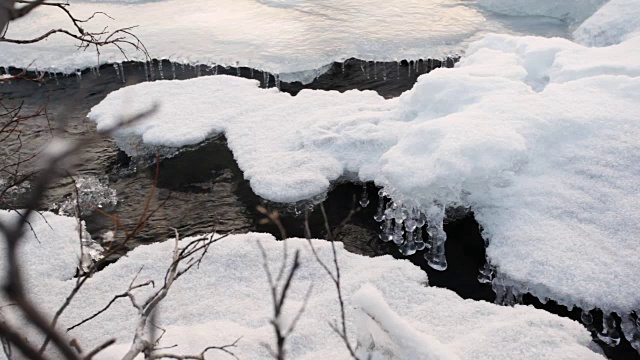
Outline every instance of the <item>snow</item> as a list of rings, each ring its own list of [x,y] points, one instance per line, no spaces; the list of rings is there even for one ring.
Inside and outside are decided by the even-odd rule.
[[[28,285],[41,285],[47,281],[64,281],[70,279],[75,275],[80,253],[80,241],[78,237],[77,224],[76,219],[69,217],[61,217],[49,212],[32,215],[29,221],[31,225],[27,227],[24,239],[19,249],[20,261],[25,279]],[[13,224],[19,217],[18,213],[0,209],[0,221],[4,224]],[[0,248],[2,255],[0,262],[3,274],[6,273],[5,261],[6,246],[4,236],[0,236]],[[54,258],[56,261],[47,261]]]
[[[589,349],[591,342],[589,332],[578,323],[528,306],[503,307],[488,303],[464,300],[448,290],[424,286],[427,280],[424,272],[407,261],[394,259],[390,256],[371,258],[345,252],[341,243],[336,243],[342,274],[342,283],[346,304],[346,319],[351,341],[374,332],[378,341],[380,328],[395,342],[397,353],[385,353],[374,347],[372,359],[396,358],[414,350],[424,354],[439,345],[429,358],[494,359],[537,359],[542,358],[585,359],[604,359]],[[281,264],[283,243],[266,234],[251,233],[230,236],[214,244],[200,265],[176,281],[159,309],[158,324],[167,331],[160,344],[166,346],[179,345],[169,351],[177,353],[198,353],[207,346],[228,344],[242,336],[237,348],[232,349],[239,358],[267,358],[268,354],[261,343],[273,343],[273,333],[269,321],[272,309],[262,258],[257,246],[258,240],[265,248],[272,270]],[[313,291],[305,311],[287,345],[288,357],[298,359],[348,359],[348,353],[327,322],[339,319],[339,313],[334,284],[313,257],[306,239],[288,239],[289,255],[300,249],[301,267],[293,282],[285,308],[285,318],[291,318],[301,305],[308,288],[313,283]],[[170,263],[173,240],[138,247],[88,280],[61,318],[61,326],[69,326],[100,309],[116,294],[124,291],[141,268],[137,283],[153,279],[161,282]],[[128,349],[135,327],[135,312],[127,299],[120,299],[104,314],[68,333],[88,349],[111,337],[117,339],[117,344],[101,354],[100,360],[118,358]],[[40,257],[40,245],[29,234],[23,253],[31,262],[23,261],[40,275],[31,292],[35,301],[51,313],[62,302],[74,281],[53,275],[40,269],[49,265],[73,271],[75,254],[71,251]],[[320,257],[331,264],[331,245],[326,241],[312,240]],[[75,220],[48,215],[48,219],[55,224],[67,224],[71,234]],[[137,299],[144,299],[151,289],[141,289],[136,292]],[[210,352],[209,356],[222,359],[231,358],[220,352]],[[45,228],[36,217],[33,224],[40,229]],[[367,324],[354,321],[368,315]],[[415,341],[430,340],[429,347]],[[182,239],[183,245],[194,238]],[[377,341],[375,346],[388,344]],[[50,237],[59,244],[61,239]]]
[[[640,154],[638,116],[640,100],[640,37],[633,37],[618,45],[604,48],[589,48],[561,39],[489,35],[470,45],[465,56],[455,69],[439,69],[420,77],[414,88],[396,99],[386,100],[371,91],[332,92],[304,90],[296,98],[273,89],[259,89],[256,81],[221,76],[140,84],[113,92],[88,115],[99,127],[109,126],[123,110],[140,111],[158,99],[164,106],[152,118],[121,131],[116,138],[121,145],[126,138],[156,146],[180,146],[199,142],[216,133],[225,132],[229,146],[255,193],[271,201],[292,202],[323,194],[337,178],[376,182],[393,200],[387,218],[396,218],[399,244],[403,243],[401,222],[427,214],[433,244],[431,256],[434,263],[443,257],[445,234],[440,231],[444,212],[441,207],[461,206],[472,210],[483,229],[489,261],[503,277],[541,298],[552,298],[563,304],[627,313],[639,308],[640,244],[635,238],[639,232],[640,172],[634,161]],[[135,148],[124,147],[125,152],[135,155]],[[207,93],[208,97],[189,95]]]
[[[85,27],[93,31],[138,25],[133,31],[143,41],[152,58],[172,60],[178,63],[235,66],[245,66],[281,75],[283,79],[306,81],[326,65],[352,57],[375,61],[394,61],[405,59],[438,58],[461,51],[469,40],[488,32],[539,34],[546,36],[569,36],[565,24],[536,18],[519,19],[512,21],[481,11],[471,2],[460,0],[410,1],[366,0],[273,1],[261,0],[218,0],[214,6],[207,0],[169,0],[153,2],[115,2],[101,3],[72,1],[71,9],[78,19],[88,17],[95,11],[105,12],[116,20],[98,15]],[[116,47],[103,47],[99,59],[94,50],[77,51],[77,41],[62,35],[55,35],[42,42],[29,45],[0,44],[0,66],[10,66],[68,73],[103,63],[124,61],[124,57]],[[28,18],[13,22],[6,37],[32,38],[52,28],[58,28],[68,23],[63,12],[41,8],[31,13]],[[142,53],[125,46],[129,60],[146,60]]]
[[[526,0],[478,0],[479,5],[497,13],[509,15],[524,16],[545,16],[555,18],[569,22],[582,22],[594,13],[600,7],[605,4],[608,0],[538,0],[534,1]]]
[[[577,28],[573,35],[576,41],[585,45],[592,46],[605,46],[617,44],[637,33],[640,32],[640,3],[636,0],[611,0]]]

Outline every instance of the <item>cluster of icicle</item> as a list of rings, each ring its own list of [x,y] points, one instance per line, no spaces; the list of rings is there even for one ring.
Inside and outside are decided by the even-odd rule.
[[[413,255],[418,251],[426,249],[424,256],[430,266],[437,270],[445,270],[447,266],[444,248],[446,237],[443,226],[445,215],[445,205],[435,202],[425,209],[414,206],[409,206],[393,199],[383,188],[378,191],[380,199],[374,219],[381,224],[379,238],[385,242],[394,242],[404,256]],[[598,331],[594,323],[592,310],[582,310],[581,320],[585,325],[600,341],[609,346],[617,346],[621,340],[620,329],[633,348],[640,353],[640,311],[615,316],[613,312],[603,311],[602,326],[602,331]],[[523,296],[527,293],[535,293],[525,284],[511,279],[497,272],[489,262],[479,269],[478,282],[490,284],[496,295],[495,303],[500,305],[511,306],[522,303]],[[370,202],[365,186],[360,199],[360,205],[365,208]],[[549,299],[545,297],[539,297],[541,302],[546,303]],[[423,237],[423,226],[426,230],[427,237]],[[574,306],[569,304],[568,307],[570,311]]]
[[[381,189],[379,193],[380,199],[378,208],[374,218],[380,225],[381,232],[379,236],[382,241],[387,242],[393,241],[399,248],[402,254],[406,256],[412,255],[421,250],[426,249],[424,257],[432,268],[442,271],[448,267],[445,255],[445,246],[446,236],[443,225],[445,214],[445,206],[435,202],[424,211],[415,206],[406,206],[399,202],[393,200],[385,190]],[[369,201],[365,190],[359,203],[364,207],[368,205]],[[423,227],[426,227],[427,237],[423,237]]]
[[[634,349],[640,353],[640,312],[625,313],[615,316],[613,312],[603,310],[602,315],[602,329],[600,332],[594,321],[593,314],[594,310],[585,309],[581,309],[581,321],[593,335],[606,345],[612,347],[619,345],[621,341],[621,335],[617,328],[622,329],[622,334],[629,342]],[[526,284],[510,279],[502,274],[496,273],[491,265],[485,264],[480,270],[479,281],[485,283],[491,283],[492,288],[496,296],[495,303],[500,305],[511,306],[522,303],[523,294],[529,293],[536,294]],[[543,303],[547,303],[550,299],[546,297],[537,295],[538,299]],[[565,302],[565,304],[570,312],[574,305]]]

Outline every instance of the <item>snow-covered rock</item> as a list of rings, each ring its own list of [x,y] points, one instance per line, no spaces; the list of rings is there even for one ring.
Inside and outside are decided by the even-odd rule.
[[[380,328],[394,341],[397,352],[384,353],[375,349],[361,348],[358,352],[374,350],[374,359],[398,358],[416,353],[438,355],[432,358],[485,359],[537,359],[541,357],[571,359],[603,359],[589,349],[590,335],[579,323],[527,306],[503,307],[488,303],[462,299],[449,290],[427,287],[425,273],[406,260],[396,260],[389,256],[370,258],[346,252],[337,242],[349,337],[355,346],[355,337],[375,334],[376,345],[382,346]],[[231,235],[212,245],[200,265],[176,281],[159,309],[157,324],[166,330],[161,346],[179,345],[169,350],[175,353],[198,353],[207,346],[228,344],[242,336],[236,348],[230,349],[240,358],[252,359],[270,357],[261,343],[272,343],[274,336],[269,322],[272,312],[270,294],[257,241],[265,248],[273,272],[282,264],[283,244],[267,234]],[[297,359],[348,359],[342,340],[330,329],[328,321],[339,320],[339,309],[334,284],[314,258],[305,239],[288,239],[289,261],[294,251],[300,250],[301,266],[290,289],[283,319],[292,319],[301,305],[309,286],[313,285],[312,295],[296,328],[286,344],[289,357]],[[138,272],[136,284],[152,279],[161,282],[170,263],[174,241],[140,246],[93,276],[77,296],[61,318],[61,327],[74,324],[105,306],[115,294],[125,291]],[[114,337],[118,342],[101,354],[101,359],[119,358],[128,348],[134,332],[136,315],[128,299],[120,299],[105,313],[69,333],[88,349]],[[39,280],[31,284],[32,295],[36,303],[51,313],[59,306],[74,283],[73,279],[61,279],[41,271]],[[28,234],[21,253],[29,257],[29,267],[58,265],[73,271],[74,252],[49,254],[46,258],[31,256],[41,252],[40,245]],[[318,254],[326,263],[331,263],[332,255],[330,242],[312,240]],[[49,215],[47,219],[55,223],[69,222],[69,232],[73,233],[73,220]],[[422,338],[439,344],[437,352],[420,342]],[[353,322],[357,312],[368,317],[367,324]],[[142,300],[153,289],[140,289],[135,295]],[[231,357],[216,351],[207,354],[222,359]],[[50,237],[51,242],[66,243],[64,238]],[[33,224],[42,230],[41,220],[34,218]],[[194,238],[182,239],[183,246]]]

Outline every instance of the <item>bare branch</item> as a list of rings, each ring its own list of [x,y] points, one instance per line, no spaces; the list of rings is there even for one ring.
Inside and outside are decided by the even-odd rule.
[[[149,358],[150,360],[159,359],[165,359],[188,360],[205,360],[205,353],[211,350],[218,350],[226,353],[236,359],[240,359],[228,348],[236,347],[238,342],[240,341],[242,337],[240,337],[230,344],[222,346],[210,346],[204,349],[201,353],[194,355],[181,355],[169,353],[153,353]]]
[[[357,360],[356,354],[348,338],[346,322],[346,314],[344,301],[342,293],[341,282],[341,274],[335,244],[335,237],[339,231],[351,218],[355,212],[355,195],[351,210],[347,217],[343,220],[339,227],[332,234],[327,216],[323,203],[319,204],[324,221],[325,229],[331,245],[335,273],[334,274],[319,256],[315,248],[311,239],[311,232],[309,222],[309,216],[308,211],[305,211],[305,235],[316,260],[330,277],[336,287],[340,310],[340,326],[329,322],[331,328],[343,341],[352,358]]]
[[[306,307],[312,291],[312,286],[310,286],[306,294],[303,304],[292,321],[286,329],[283,326],[281,317],[288,293],[294,277],[300,266],[299,257],[299,250],[295,251],[293,262],[286,276],[281,280],[285,281],[280,285],[281,279],[277,278],[274,282],[268,263],[268,258],[265,250],[261,243],[257,242],[263,258],[263,265],[267,278],[269,284],[273,307],[273,317],[270,322],[273,326],[276,337],[276,350],[272,349],[268,344],[263,344],[275,359],[280,360],[284,360],[286,356],[285,346],[287,339],[293,332]],[[287,257],[285,252],[282,257]],[[285,261],[283,266],[287,266]]]
[[[137,36],[132,31],[136,26],[123,27],[110,32],[107,27],[99,31],[89,31],[85,29],[83,25],[93,19],[98,15],[102,15],[112,19],[110,16],[103,12],[95,12],[86,19],[80,19],[75,17],[69,9],[70,3],[54,2],[47,2],[43,0],[32,1],[20,0],[16,1],[12,0],[3,0],[0,3],[0,42],[4,42],[18,44],[30,44],[39,42],[44,40],[55,34],[61,34],[72,38],[79,41],[77,48],[84,51],[90,47],[95,48],[96,52],[99,58],[101,47],[111,45],[116,47],[123,55],[128,60],[126,53],[123,47],[128,46],[132,47],[135,51],[141,51],[147,60],[151,58],[146,48]],[[26,39],[6,38],[9,20],[10,21],[23,17],[36,8],[41,6],[56,8],[64,13],[73,26],[73,30],[61,28],[49,30],[36,37]],[[21,7],[17,7],[16,4],[27,4]]]

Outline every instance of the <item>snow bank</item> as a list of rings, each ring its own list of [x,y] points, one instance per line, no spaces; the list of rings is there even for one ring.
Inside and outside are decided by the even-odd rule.
[[[61,281],[71,279],[76,273],[80,251],[80,242],[78,236],[76,219],[69,217],[61,217],[49,212],[44,212],[40,214],[34,214],[29,220],[32,228],[28,227],[20,249],[20,260],[26,281],[30,284],[40,284],[44,281]],[[18,219],[19,215],[15,212],[0,210],[0,222],[8,224],[12,223]],[[0,250],[2,254],[0,262],[3,274],[6,273],[5,262],[5,257],[6,248],[4,235],[0,234]]]
[[[389,256],[370,258],[345,252],[341,244],[336,244],[341,268],[349,334],[370,332],[370,327],[356,329],[351,299],[355,293],[353,304],[366,313],[379,319],[381,327],[395,339],[398,331],[416,329],[414,334],[402,334],[403,339],[431,339],[441,345],[439,354],[452,358],[468,359],[487,358],[495,359],[530,358],[599,359],[603,358],[588,349],[590,335],[580,324],[530,307],[518,306],[512,308],[461,299],[452,291],[424,286],[427,280],[424,272],[407,261],[394,259]],[[228,344],[242,336],[235,353],[239,358],[256,359],[270,356],[260,343],[273,341],[272,329],[268,322],[272,309],[262,258],[255,242],[260,241],[266,250],[272,269],[281,263],[283,244],[267,234],[247,234],[230,236],[213,245],[201,264],[176,282],[160,307],[158,319],[159,325],[167,330],[161,344],[167,346],[179,344],[172,353],[199,353],[205,346]],[[348,355],[341,342],[326,322],[338,319],[339,311],[333,283],[314,259],[306,240],[288,239],[289,252],[300,250],[302,266],[291,288],[284,319],[291,318],[301,305],[308,288],[313,283],[313,293],[302,317],[288,343],[288,356],[297,359],[347,359]],[[99,310],[116,294],[125,290],[142,266],[137,282],[153,279],[161,282],[170,263],[173,241],[139,247],[92,277],[62,317],[62,326],[68,326]],[[117,338],[117,344],[102,354],[102,359],[118,358],[127,349],[135,327],[135,312],[126,298],[116,302],[109,311],[69,333],[88,349],[111,337]],[[74,280],[52,279],[44,275],[33,287],[35,300],[51,311],[61,303]],[[44,266],[46,262],[69,262],[67,270],[72,270],[73,252],[33,260],[35,265]],[[314,244],[321,258],[330,264],[331,248],[328,242],[314,239]],[[38,251],[37,243],[30,241],[22,252],[27,255]],[[207,353],[216,358],[231,358],[221,352]],[[149,290],[140,290],[136,296],[142,300]],[[376,354],[375,359],[384,359],[395,354]],[[73,220],[62,218],[48,218],[56,222],[69,222]],[[429,349],[420,344],[411,343],[417,349]]]
[[[538,0],[534,1],[528,0],[478,0],[479,5],[489,10],[500,14],[522,16],[544,16],[551,17],[570,22],[582,22],[594,13],[600,7],[609,0]]]
[[[366,0],[327,0],[309,1],[287,0],[217,0],[214,7],[208,0],[168,0],[158,2],[118,1],[103,3],[72,1],[71,9],[78,19],[88,17],[95,11],[104,11],[116,20],[97,15],[87,26],[88,30],[102,30],[106,25],[111,29],[139,25],[134,31],[144,43],[153,58],[171,60],[179,63],[237,66],[245,66],[283,75],[283,80],[308,80],[309,74],[332,62],[354,57],[366,60],[393,61],[405,59],[440,58],[448,54],[460,52],[468,40],[482,33],[518,31],[546,35],[567,36],[564,24],[533,19],[525,24],[509,24],[502,19],[485,15],[465,1],[459,0],[410,1]],[[54,35],[43,42],[27,45],[0,44],[0,66],[27,67],[69,73],[99,64],[95,51],[77,51],[75,40],[61,35]],[[63,12],[48,8],[42,8],[31,13],[29,17],[11,24],[7,37],[33,38],[52,28],[64,27],[68,22]],[[100,63],[126,60],[116,47],[101,48]],[[127,53],[130,59],[145,60],[142,54],[129,49]]]
[[[119,120],[120,110],[124,112],[143,110],[157,99],[162,109],[157,115],[128,128],[120,130],[116,135],[117,144],[130,155],[139,154],[138,144],[177,147],[196,144],[219,132],[226,132],[229,146],[255,193],[272,201],[291,202],[310,198],[326,191],[332,181],[342,175],[344,167],[355,170],[375,162],[396,140],[389,136],[402,130],[392,124],[379,128],[375,123],[384,121],[393,101],[386,101],[374,92],[349,91],[342,94],[337,92],[304,90],[294,97],[274,89],[260,89],[258,81],[226,76],[209,76],[183,82],[171,81],[151,82],[121,89],[108,95],[106,99],[91,110],[89,117],[98,123],[98,129],[111,127]],[[372,122],[370,132],[363,133],[361,127],[363,121]],[[352,146],[355,141],[360,145],[356,150]],[[368,149],[366,156],[362,156],[362,149]],[[336,158],[335,153],[342,153],[341,158]],[[142,151],[149,151],[143,146]]]
[[[585,45],[592,46],[605,46],[617,44],[637,33],[640,32],[640,3],[635,0],[611,0],[588,19],[575,30],[573,36],[576,41]]]
[[[462,206],[473,210],[488,243],[487,257],[500,273],[517,282],[527,284],[528,291],[541,298],[552,298],[563,304],[627,313],[640,307],[640,272],[639,213],[636,204],[640,203],[640,173],[635,161],[640,155],[638,114],[640,110],[640,38],[632,38],[616,46],[590,49],[565,40],[491,35],[471,45],[466,56],[455,69],[439,69],[421,77],[415,87],[397,99],[385,100],[371,92],[352,91],[344,93],[304,90],[295,98],[274,89],[262,90],[255,81],[219,76],[176,82],[155,82],[124,88],[111,94],[88,115],[101,127],[110,125],[121,109],[141,110],[157,99],[166,105],[152,118],[118,134],[121,138],[136,137],[149,144],[175,146],[195,143],[223,130],[238,163],[257,194],[270,200],[284,202],[305,199],[327,190],[331,181],[348,173],[363,181],[375,181],[392,201],[381,209],[380,220],[386,217],[385,238],[404,245],[406,254],[431,244],[427,257],[436,267],[444,268],[443,207]],[[411,231],[426,223],[431,236],[426,245]],[[208,97],[189,95],[207,93]]]

